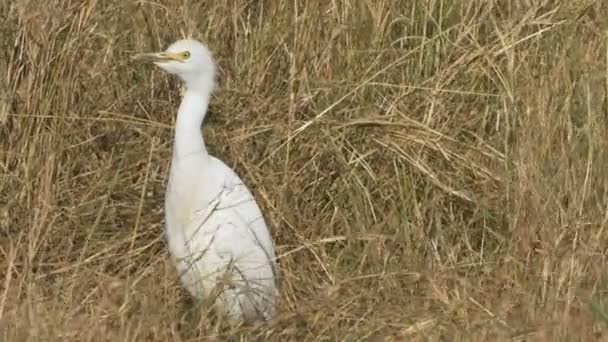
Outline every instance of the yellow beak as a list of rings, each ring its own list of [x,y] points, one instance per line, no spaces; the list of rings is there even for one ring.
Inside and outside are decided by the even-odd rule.
[[[175,53],[161,52],[156,53],[140,53],[133,56],[131,60],[146,62],[151,62],[160,63],[173,61],[182,62],[184,60],[181,54]]]

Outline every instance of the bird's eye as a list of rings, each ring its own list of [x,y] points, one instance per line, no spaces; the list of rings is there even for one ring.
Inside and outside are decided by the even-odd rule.
[[[191,55],[189,51],[186,51],[182,53],[182,57],[184,60],[190,58]]]

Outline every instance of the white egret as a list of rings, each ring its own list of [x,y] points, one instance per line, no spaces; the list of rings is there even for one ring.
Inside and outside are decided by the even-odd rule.
[[[278,292],[274,246],[263,216],[252,194],[235,172],[220,160],[208,153],[200,128],[207,110],[211,94],[215,86],[215,64],[208,48],[196,40],[181,40],[172,44],[163,52],[137,54],[134,59],[152,62],[157,66],[169,73],[178,76],[185,88],[177,115],[169,178],[165,198],[166,231],[169,250],[176,264],[181,283],[193,296],[202,299],[214,299],[215,307],[234,321],[266,320],[273,316],[275,302]]]

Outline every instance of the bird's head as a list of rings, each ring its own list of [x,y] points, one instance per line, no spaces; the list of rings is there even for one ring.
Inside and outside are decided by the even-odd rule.
[[[137,54],[133,57],[135,60],[152,62],[157,66],[169,73],[178,76],[185,84],[186,88],[194,88],[203,87],[212,88],[215,81],[215,63],[210,52],[206,46],[195,40],[188,39],[186,40],[180,40],[172,44],[164,52],[144,53]]]

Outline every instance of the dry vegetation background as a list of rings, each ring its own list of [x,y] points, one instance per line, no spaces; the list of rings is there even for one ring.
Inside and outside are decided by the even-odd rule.
[[[544,1],[536,0],[468,1],[452,0],[404,1],[220,1],[130,2],[124,1],[0,0],[0,341],[179,341],[227,339],[282,341],[608,341],[607,295],[608,199],[608,59],[608,4],[601,0]],[[179,92],[177,81],[151,66],[130,63],[129,57],[137,52],[161,49],[190,33],[210,46],[219,64],[219,82],[203,132],[212,152],[237,169],[261,203],[278,248],[282,279],[280,316],[268,326],[231,329],[192,314],[192,304],[178,285],[164,245],[162,204]]]

